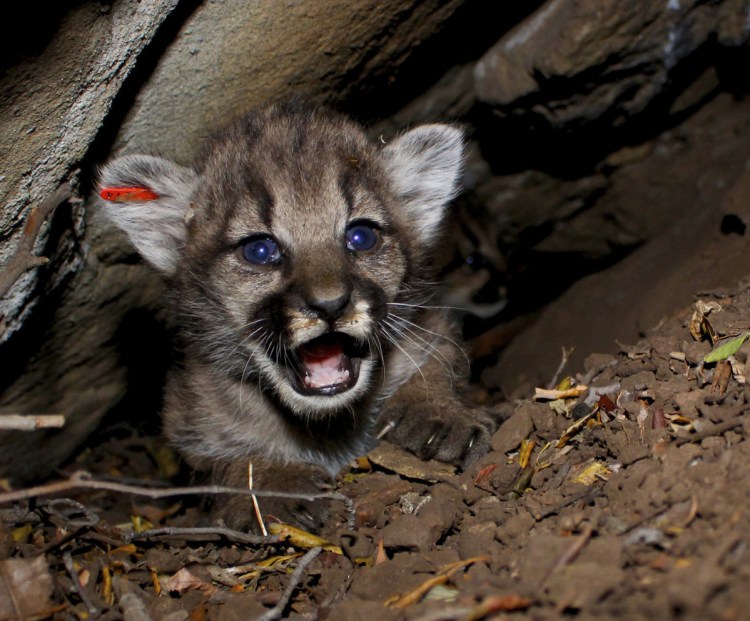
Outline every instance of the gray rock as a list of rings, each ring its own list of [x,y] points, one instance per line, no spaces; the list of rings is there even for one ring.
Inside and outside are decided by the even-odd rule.
[[[613,124],[644,110],[652,100],[665,89],[672,68],[714,36],[725,45],[739,45],[748,41],[748,31],[745,25],[747,8],[744,2],[699,3],[674,0],[655,2],[648,0],[548,0],[533,14],[510,31],[488,51],[475,67],[476,94],[479,100],[495,106],[500,115],[520,113],[538,117],[555,128],[605,117]]]
[[[493,450],[498,453],[504,454],[509,452],[518,448],[523,440],[526,439],[534,428],[532,420],[532,415],[536,409],[540,409],[547,406],[525,402],[508,420],[504,422],[498,430],[493,436],[491,441]]]
[[[161,0],[136,4],[121,0],[113,2],[105,11],[95,3],[78,3],[62,17],[55,33],[40,53],[22,60],[7,70],[0,79],[0,151],[3,155],[3,168],[0,183],[0,266],[6,264],[19,242],[27,210],[50,196],[65,179],[78,177],[76,170],[103,125],[115,98],[144,48],[152,41],[159,26],[177,6],[179,0]],[[68,278],[85,264],[85,249],[79,241],[86,223],[83,210],[79,207],[73,211],[72,222],[66,224],[72,234],[65,235],[48,268],[29,271],[0,301],[0,344],[18,331],[41,298],[39,288],[48,288]]]
[[[383,71],[393,72],[408,59],[413,47],[439,29],[461,4],[463,0],[390,2],[380,5],[342,0],[312,3],[306,2],[281,3],[271,0],[248,3],[242,0],[205,3],[191,16],[167,50],[128,115],[116,141],[116,150],[153,151],[187,162],[192,159],[207,133],[224,125],[227,120],[255,106],[280,97],[300,96],[316,103],[340,100],[359,82]]]

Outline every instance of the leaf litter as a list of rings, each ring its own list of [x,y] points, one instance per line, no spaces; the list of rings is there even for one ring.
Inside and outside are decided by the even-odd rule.
[[[201,512],[195,497],[141,499],[112,487],[57,490],[69,500],[50,500],[43,494],[0,505],[0,619],[25,618],[80,619],[313,619],[344,621],[531,619],[742,619],[750,605],[750,485],[745,474],[750,468],[750,391],[744,377],[750,321],[750,288],[716,298],[706,293],[700,302],[603,363],[603,356],[540,397],[501,406],[507,415],[488,453],[464,472],[432,462],[421,462],[387,443],[341,475],[338,490],[353,501],[354,527],[343,504],[319,536],[271,522],[267,538],[197,527]],[[157,462],[172,463],[168,449],[134,431],[82,452],[62,475],[88,469],[98,480],[125,476],[147,485],[170,485]]]

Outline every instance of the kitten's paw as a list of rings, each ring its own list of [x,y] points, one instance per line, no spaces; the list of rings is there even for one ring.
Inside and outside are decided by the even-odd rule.
[[[463,469],[488,452],[490,447],[490,439],[496,425],[493,419],[482,408],[468,408],[456,401],[438,412],[426,404],[422,407],[412,406],[399,412],[390,412],[391,416],[384,421],[384,425],[392,428],[383,435],[383,438],[412,452],[423,459],[434,459],[459,466]],[[397,419],[393,414],[401,414]]]
[[[277,492],[284,494],[301,494],[310,495],[323,494],[331,491],[333,481],[329,474],[321,468],[308,464],[290,464],[282,465],[254,463],[253,488],[260,491]],[[256,496],[260,512],[265,521],[278,521],[296,526],[306,531],[317,532],[321,530],[331,512],[330,500],[326,498],[311,499],[265,496],[261,495]],[[214,499],[210,508],[210,520],[215,523],[221,521],[229,527],[238,530],[260,532],[259,522],[251,496],[232,495],[227,497],[221,496]],[[247,486],[247,466],[234,467],[234,465],[223,472],[222,484],[236,486]],[[227,478],[228,470],[233,476]]]

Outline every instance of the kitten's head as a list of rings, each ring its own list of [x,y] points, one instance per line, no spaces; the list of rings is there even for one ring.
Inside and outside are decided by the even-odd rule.
[[[182,321],[189,350],[231,375],[258,382],[262,389],[296,415],[325,416],[350,407],[368,396],[390,351],[408,331],[395,329],[389,310],[399,305],[401,319],[411,317],[427,259],[437,240],[447,203],[456,195],[462,159],[461,131],[446,125],[424,125],[408,131],[388,144],[369,141],[361,128],[338,114],[277,105],[248,116],[228,128],[210,144],[201,163],[190,169],[150,156],[123,156],[103,169],[100,185],[108,217],[125,232],[143,257],[167,277],[172,289],[171,305]]]

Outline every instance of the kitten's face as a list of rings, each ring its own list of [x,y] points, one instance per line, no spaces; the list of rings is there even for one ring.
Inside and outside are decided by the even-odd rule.
[[[460,166],[461,140],[459,131],[445,126],[426,126],[413,130],[387,146],[371,143],[359,127],[337,115],[270,108],[233,126],[213,143],[199,171],[188,171],[152,158],[123,158],[104,171],[102,185],[147,187],[160,197],[151,212],[156,224],[134,232],[137,216],[135,205],[111,206],[109,215],[125,230],[145,257],[169,276],[172,283],[172,305],[184,325],[189,348],[240,381],[254,382],[294,414],[316,417],[349,408],[370,394],[394,341],[389,328],[389,304],[409,302],[425,256],[436,238],[446,201],[453,195]],[[176,197],[176,174],[190,179],[188,191]],[[163,240],[152,240],[154,226],[165,232]],[[170,219],[157,215],[162,208],[176,212]],[[139,180],[151,166],[150,183]]]
[[[237,140],[238,136],[217,145],[207,160],[194,200],[194,216],[188,228],[188,240],[178,265],[178,295],[209,318],[212,334],[205,347],[235,375],[251,378],[272,391],[290,409],[312,415],[328,413],[361,399],[375,380],[373,376],[382,364],[380,337],[378,329],[404,285],[412,258],[407,253],[403,217],[393,213],[391,189],[377,181],[385,176],[378,148],[369,144],[357,128],[338,122],[335,130],[319,121],[301,126],[273,126],[273,132],[262,127],[250,134],[251,140]],[[227,184],[227,170],[235,181]]]

